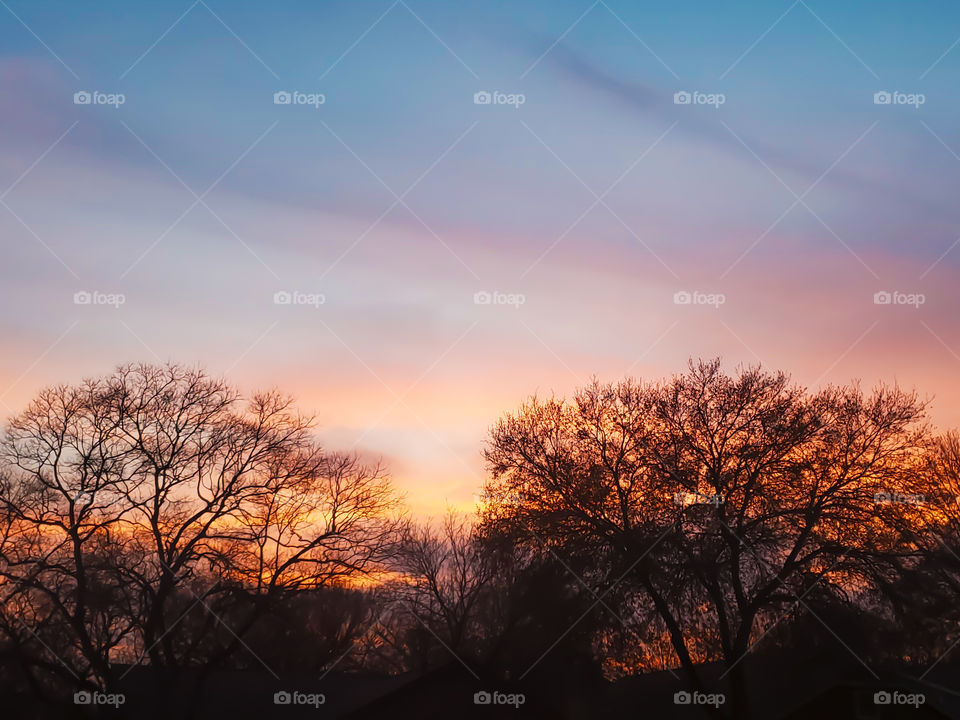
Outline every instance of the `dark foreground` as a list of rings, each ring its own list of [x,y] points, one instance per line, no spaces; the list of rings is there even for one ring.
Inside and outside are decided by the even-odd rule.
[[[119,668],[122,678],[108,695],[81,695],[56,702],[40,702],[25,696],[3,698],[3,718],[129,718],[139,720],[179,718],[262,718],[375,720],[382,718],[481,718],[544,718],[592,720],[596,718],[693,718],[732,717],[719,668],[708,666],[700,668],[706,692],[692,692],[682,677],[661,671],[611,682],[586,677],[574,668],[535,675],[514,682],[474,676],[473,671],[456,662],[423,674],[410,673],[396,676],[334,672],[322,677],[288,676],[277,678],[265,670],[228,671],[158,670],[147,667]],[[764,720],[927,718],[960,718],[960,665],[943,662],[924,675],[908,667],[869,668],[851,655],[825,654],[798,661],[785,653],[747,658],[751,717]]]

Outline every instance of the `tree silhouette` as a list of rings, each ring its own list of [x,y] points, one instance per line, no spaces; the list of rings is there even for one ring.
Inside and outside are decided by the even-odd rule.
[[[885,562],[918,552],[905,530],[916,508],[877,502],[912,486],[925,443],[924,406],[913,394],[884,386],[867,395],[856,384],[810,393],[792,384],[786,375],[751,367],[731,376],[721,371],[719,361],[691,363],[687,372],[660,383],[591,384],[570,401],[533,399],[495,425],[485,455],[492,473],[482,522],[487,529],[529,544],[544,542],[562,558],[592,558],[603,585],[627,607],[648,606],[655,614],[692,686],[702,690],[697,664],[719,658],[729,670],[734,716],[748,718],[745,675],[740,661],[765,627],[814,590],[848,598],[845,588],[872,588],[889,567]]]
[[[746,656],[760,645],[818,651],[838,639],[852,652],[902,665],[908,659],[936,664],[955,645],[960,570],[960,434],[935,435],[925,422],[925,402],[897,387],[844,385],[808,392],[781,373],[751,367],[727,374],[716,361],[691,362],[684,373],[656,382],[591,383],[569,400],[532,398],[493,426],[484,454],[491,472],[476,521],[452,514],[438,524],[407,519],[383,466],[318,446],[310,419],[298,413],[290,399],[272,390],[246,398],[227,382],[186,366],[128,365],[103,378],[45,389],[5,426],[0,449],[0,680],[48,697],[112,684],[119,664],[142,664],[190,676],[188,692],[198,692],[212,668],[329,672],[334,667],[383,673],[453,671],[504,686],[521,681],[581,690],[580,703],[606,692],[599,668],[609,677],[679,668],[690,689],[727,692],[732,702],[716,714],[752,717]]]
[[[246,401],[231,385],[183,366],[124,366],[108,377],[44,390],[26,410],[11,420],[0,445],[4,468],[0,488],[0,571],[5,629],[35,651],[33,666],[102,686],[109,679],[112,662],[145,658],[154,666],[177,665],[227,658],[265,611],[291,591],[342,584],[380,569],[391,553],[397,525],[397,499],[380,466],[366,466],[356,456],[324,453],[315,445],[309,420],[294,412],[290,400],[276,393],[261,393]]]

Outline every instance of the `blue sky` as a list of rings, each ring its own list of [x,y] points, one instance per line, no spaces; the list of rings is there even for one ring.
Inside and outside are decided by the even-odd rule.
[[[759,362],[793,372],[800,383],[897,381],[936,397],[933,418],[942,425],[960,424],[958,292],[960,145],[960,6],[945,2],[671,3],[650,8],[622,2],[335,2],[31,3],[6,0],[0,8],[0,338],[0,412],[15,412],[44,384],[78,379],[130,360],[196,362],[250,387],[279,386],[298,396],[330,444],[382,455],[423,512],[470,504],[483,472],[479,454],[486,427],[532,391],[566,393],[589,377],[660,376],[678,370],[689,356],[723,356],[729,365]],[[275,305],[278,290],[324,296],[321,307]],[[323,94],[323,105],[276,105],[277,91]],[[77,91],[124,95],[122,106],[74,104]],[[74,304],[77,291],[124,296],[122,306]],[[479,91],[524,95],[520,106],[473,103]],[[675,92],[722,96],[723,104],[675,104]],[[477,292],[523,297],[522,305],[475,304]],[[677,304],[676,293],[723,298],[722,304]],[[924,301],[876,304],[876,292]],[[874,104],[875,92],[900,93],[891,104]]]

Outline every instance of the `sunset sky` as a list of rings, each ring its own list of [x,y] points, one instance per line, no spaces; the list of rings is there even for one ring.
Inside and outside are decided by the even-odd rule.
[[[681,2],[642,7],[621,0],[328,2],[36,3],[2,0],[0,19],[0,414],[18,412],[42,386],[108,373],[119,363],[177,361],[225,375],[247,391],[274,386],[295,396],[304,412],[315,413],[324,445],[382,457],[419,515],[472,507],[484,475],[481,448],[489,426],[533,392],[567,394],[591,378],[664,377],[698,356],[788,370],[800,384],[894,381],[934,397],[931,418],[940,427],[960,426],[960,103],[960,6],[953,2],[747,2],[713,7]],[[277,92],[299,93],[300,104],[275,104]],[[506,102],[477,105],[474,95],[485,91]],[[303,304],[277,304],[277,293],[290,293]]]

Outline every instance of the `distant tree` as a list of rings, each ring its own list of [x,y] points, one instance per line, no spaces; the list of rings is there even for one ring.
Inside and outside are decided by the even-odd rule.
[[[310,672],[319,676],[330,670],[341,671],[363,669],[357,647],[376,621],[380,609],[373,589],[329,585],[321,587],[292,590],[275,600],[242,637],[248,651],[238,653],[232,665],[260,669],[265,665],[278,674],[293,673],[302,676]]]
[[[485,453],[491,472],[483,518],[484,529],[532,546],[545,544],[560,557],[593,567],[603,576],[599,586],[625,610],[650,608],[693,687],[703,689],[696,665],[707,660],[721,659],[730,671],[733,715],[749,717],[742,660],[765,627],[816,591],[849,598],[849,587],[870,588],[919,549],[909,529],[917,523],[918,508],[885,501],[914,484],[927,436],[923,421],[924,405],[913,394],[882,386],[869,395],[854,384],[811,393],[792,384],[786,375],[751,367],[731,376],[721,371],[719,361],[691,363],[687,372],[660,383],[593,384],[578,392],[572,401],[532,399],[496,425]]]
[[[402,595],[408,607],[422,623],[440,636],[454,651],[461,649],[470,636],[477,634],[478,607],[484,593],[494,578],[497,569],[493,557],[485,551],[465,519],[449,513],[439,531],[420,525],[411,525],[404,536],[400,557],[399,568],[403,574]]]
[[[381,611],[378,622],[364,641],[365,662],[371,667],[424,672],[459,661],[486,680],[504,683],[518,680],[535,670],[557,682],[568,676],[579,688],[600,677],[592,646],[595,622],[586,619],[593,601],[574,575],[543,548],[517,547],[507,538],[484,533],[464,516],[451,512],[440,522],[411,523],[404,534],[395,567],[396,577],[381,587]]]

